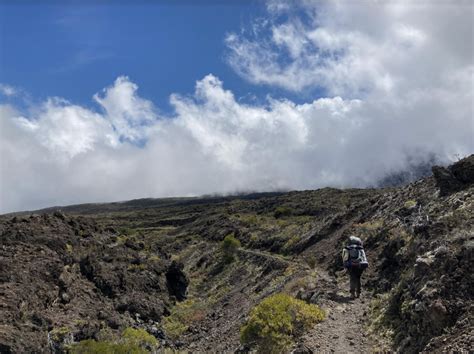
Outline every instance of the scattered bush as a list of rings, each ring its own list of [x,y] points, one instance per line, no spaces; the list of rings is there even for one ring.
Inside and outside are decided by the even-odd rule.
[[[404,208],[407,209],[411,209],[417,206],[417,201],[415,200],[407,200],[404,204]]]
[[[289,294],[296,296],[297,298],[301,298],[298,296],[305,293],[309,293],[314,288],[315,284],[315,279],[318,277],[316,271],[312,271],[303,276],[293,277],[286,282],[283,288],[283,292]]]
[[[151,255],[153,256],[149,256],[148,259],[151,262],[160,262],[161,260],[161,258],[157,255]]]
[[[241,220],[247,224],[250,225],[254,226],[258,224],[258,219],[256,215],[252,214],[253,215],[244,215],[240,216],[240,220]]]
[[[206,314],[204,304],[195,301],[190,299],[177,303],[175,307],[172,307],[171,314],[163,319],[163,328],[167,336],[175,340],[179,338],[189,327],[193,323],[204,319]]]
[[[286,241],[283,248],[284,248],[285,253],[287,253],[296,245],[297,245],[300,240],[300,237],[297,235],[293,235]],[[286,235],[282,235],[283,237]]]
[[[122,335],[122,339],[127,343],[137,345],[141,347],[147,347],[152,348],[157,346],[158,342],[156,338],[143,329],[137,329],[129,327],[123,331]]]
[[[252,233],[250,237],[250,242],[257,242],[258,240],[258,236],[256,234]]]
[[[51,340],[58,341],[60,341],[64,339],[65,337],[70,335],[71,333],[71,329],[67,327],[63,326],[65,327],[60,327],[54,328],[49,332],[49,336]]]
[[[375,231],[379,229],[383,226],[383,220],[379,219],[374,219],[376,220],[367,221],[363,223],[353,224],[353,227],[362,231]]]
[[[84,340],[72,346],[70,352],[73,354],[146,354],[151,352],[136,345],[131,344],[127,343],[115,343],[107,341],[97,341],[90,339]]]
[[[139,272],[147,269],[147,268],[146,264],[142,263],[140,264],[129,264],[127,268],[128,271],[135,272]]]
[[[273,215],[274,215],[274,217],[278,219],[279,218],[293,215],[293,209],[287,206],[281,206],[276,208]]]
[[[325,316],[323,311],[319,307],[294,298],[286,294],[276,294],[265,299],[253,309],[247,322],[241,329],[241,341],[243,345],[255,346],[258,352],[273,353],[279,353],[285,351],[291,344],[294,337],[301,335],[319,321],[323,320]]]
[[[391,324],[392,317],[388,313],[389,303],[391,294],[392,293],[388,292],[383,294],[378,294],[372,301],[370,305],[370,309],[369,328],[369,333],[374,334],[382,338],[386,338],[386,343],[390,343],[393,342],[394,336],[394,330]],[[388,347],[387,350],[381,350],[381,352],[389,352]]]
[[[237,251],[241,246],[241,244],[239,240],[235,238],[233,234],[228,234],[224,239],[221,244],[221,249],[223,253],[225,263],[229,263],[234,260],[235,254]]]
[[[142,329],[136,329],[128,327],[124,330],[121,337],[117,342],[107,341],[98,341],[90,339],[81,341],[78,343],[72,345],[70,351],[73,354],[146,354],[154,351],[158,346],[158,340],[146,331]]]
[[[52,329],[48,334],[48,344],[52,352],[63,352],[65,348],[73,342],[74,338],[71,329],[67,327],[58,327]]]
[[[175,318],[175,317],[171,315],[169,316],[164,318],[163,328],[167,336],[175,340],[179,338],[189,327],[189,326],[182,322],[179,318]]]

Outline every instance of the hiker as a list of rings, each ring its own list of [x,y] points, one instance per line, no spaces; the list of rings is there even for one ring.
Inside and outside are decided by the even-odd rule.
[[[353,236],[349,236],[348,244],[344,247],[342,255],[344,267],[346,268],[349,274],[350,278],[350,288],[351,298],[354,299],[355,297],[359,298],[361,291],[361,283],[360,279],[364,269],[368,267],[368,264],[362,242],[360,238]]]

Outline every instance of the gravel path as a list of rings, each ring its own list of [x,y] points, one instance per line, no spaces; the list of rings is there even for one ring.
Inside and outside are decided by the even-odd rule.
[[[329,296],[321,301],[320,305],[326,312],[327,316],[326,320],[318,324],[310,331],[300,339],[295,353],[328,353],[332,352],[337,353],[370,353],[376,350],[375,344],[368,335],[367,328],[370,298],[364,298],[364,294],[358,299],[351,300],[349,294],[349,287],[348,280],[346,276],[336,279],[328,275],[323,271],[319,271],[318,283],[326,287],[323,291],[326,291]]]

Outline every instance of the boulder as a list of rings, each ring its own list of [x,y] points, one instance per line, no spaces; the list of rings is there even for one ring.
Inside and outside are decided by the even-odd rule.
[[[146,321],[150,320],[155,321],[160,321],[165,311],[165,306],[163,302],[159,298],[142,293],[140,292],[136,293],[132,293],[123,296],[117,301],[116,310],[122,313],[127,312],[133,316],[133,314],[140,319]]]
[[[459,161],[451,166],[450,169],[454,177],[458,180],[464,184],[470,184],[474,183],[474,154]]]
[[[436,186],[440,189],[440,195],[445,196],[455,192],[462,188],[462,183],[458,180],[455,177],[448,168],[443,167],[439,166],[435,166],[431,169],[436,182]]]
[[[177,301],[182,301],[186,299],[187,289],[189,282],[186,275],[183,271],[184,265],[178,262],[173,261],[169,267],[166,273],[167,284],[170,295],[175,297]]]
[[[427,274],[428,274],[429,271],[434,261],[434,259],[433,255],[429,254],[422,257],[418,257],[416,260],[414,270],[415,277],[421,277]]]
[[[438,166],[433,166],[432,170],[437,186],[440,190],[440,195],[445,196],[466,188],[474,183],[474,155],[471,155],[448,167],[449,168]]]

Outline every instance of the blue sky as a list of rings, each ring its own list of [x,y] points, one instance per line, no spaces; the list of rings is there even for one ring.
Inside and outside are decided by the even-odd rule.
[[[372,187],[388,175],[407,170],[434,158],[442,164],[474,152],[474,37],[474,4],[467,0],[412,3],[408,1],[346,0],[339,1],[259,0],[117,0],[79,0],[15,1],[16,6],[0,0],[0,213],[85,202],[105,202],[147,197],[192,196],[216,193],[310,189],[325,187]]]
[[[107,86],[118,76],[125,75],[140,85],[140,94],[154,102],[160,110],[169,113],[169,95],[174,92],[192,93],[196,81],[211,73],[221,78],[237,97],[246,100],[256,96],[260,101],[267,93],[279,98],[283,92],[278,88],[251,84],[239,77],[226,62],[225,36],[231,32],[236,32],[264,13],[264,3],[257,0],[238,1],[203,1],[201,5],[193,5],[193,1],[159,1],[119,2],[115,5],[109,5],[105,2],[86,1],[84,6],[75,1],[63,6],[58,0],[39,5],[26,1],[16,5],[0,2],[1,30],[0,82],[23,89],[36,99],[44,99],[50,96],[65,97],[73,103],[84,105],[92,104],[91,97],[98,89]],[[298,95],[289,95],[298,100]]]

